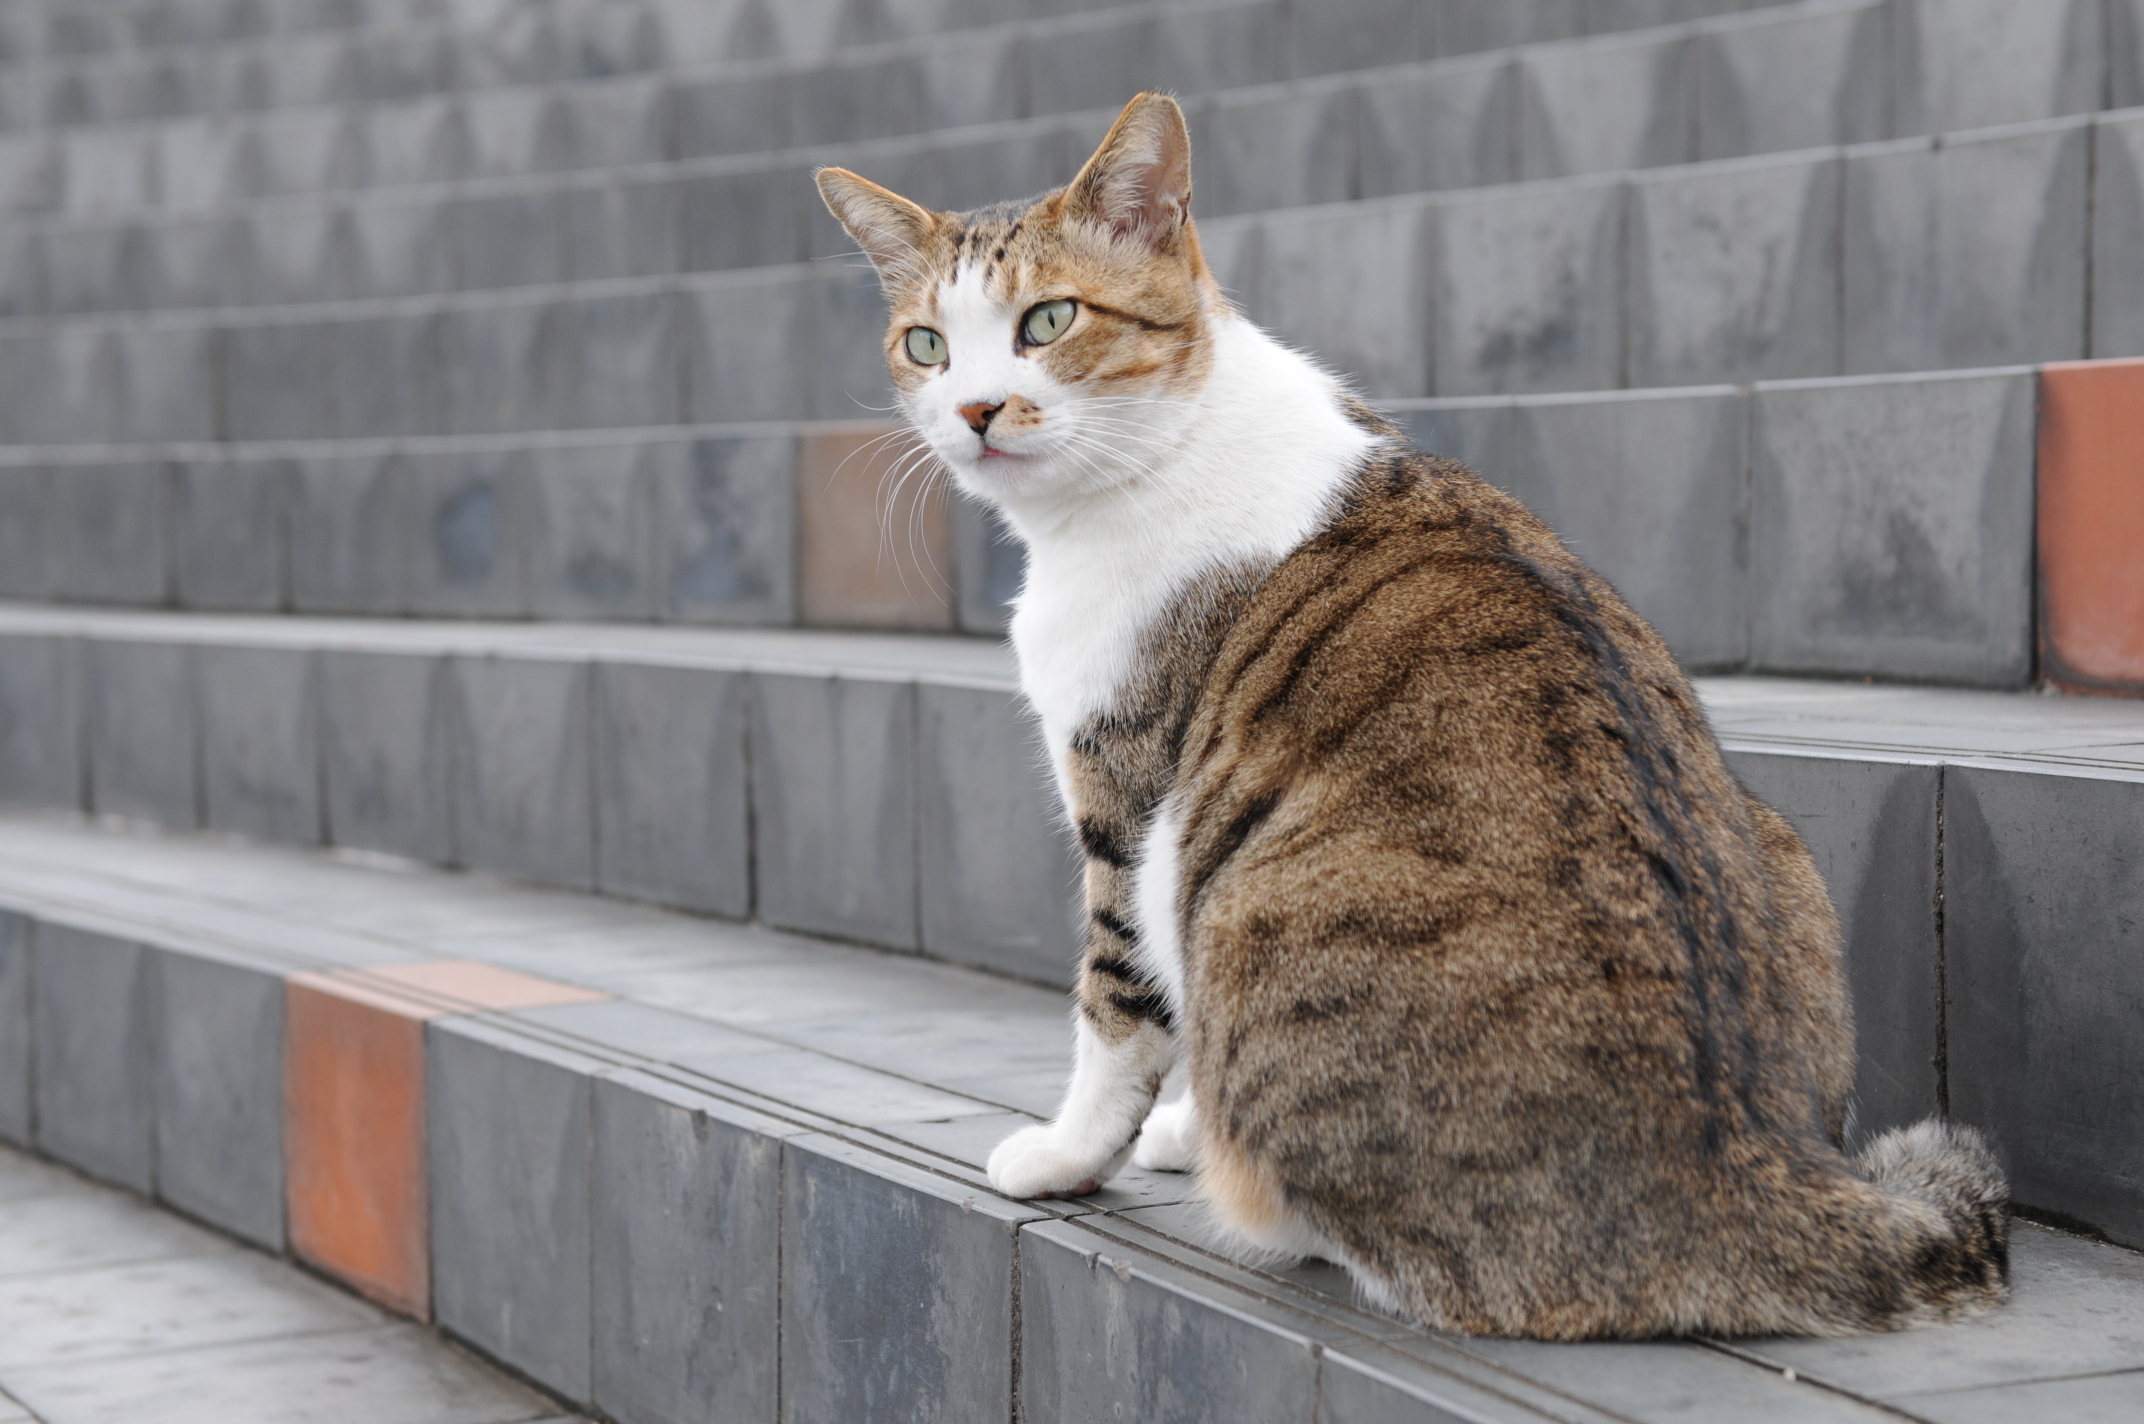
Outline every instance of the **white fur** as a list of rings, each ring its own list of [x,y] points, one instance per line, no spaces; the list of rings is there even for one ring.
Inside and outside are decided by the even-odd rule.
[[[1065,1098],[1053,1122],[1021,1129],[997,1144],[985,1166],[993,1187],[1011,1197],[1028,1198],[1077,1194],[1105,1182],[1123,1167],[1153,1100],[1152,1084],[1160,1081],[1174,1064],[1177,1048],[1174,1037],[1149,1024],[1118,1045],[1105,1044],[1083,1017],[1076,1022],[1075,1062]]]
[[[1162,992],[1176,1021],[1182,1022],[1184,1011],[1183,974],[1179,928],[1179,856],[1183,822],[1181,809],[1171,799],[1158,808],[1140,844],[1139,859],[1134,874],[1132,910],[1139,937],[1135,957],[1150,979]]]
[[[1133,1165],[1146,1170],[1181,1172],[1190,1171],[1196,1164],[1197,1130],[1197,1105],[1187,1092],[1179,1098],[1156,1105],[1148,1115],[1131,1158]]]

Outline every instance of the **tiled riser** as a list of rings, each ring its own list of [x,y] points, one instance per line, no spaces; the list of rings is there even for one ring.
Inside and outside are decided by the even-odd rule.
[[[624,654],[598,658],[397,650],[393,632],[337,650],[0,635],[0,800],[79,809],[282,841],[379,851],[576,889],[591,889],[988,966],[1046,982],[1063,982],[1073,964],[1076,868],[1031,731],[1010,687],[681,665]]]
[[[1087,1203],[1008,1203],[986,1190],[967,1150],[940,1156],[899,1146],[901,1132],[857,1127],[732,1087],[753,1055],[783,1051],[703,1021],[608,1001],[519,1010],[505,999],[420,1009],[407,1056],[344,1088],[420,1092],[424,1107],[404,1206],[380,1220],[430,1272],[399,1301],[572,1401],[626,1424],[691,1419],[1012,1419],[1016,1390],[1025,1419],[1159,1418],[1194,1383],[1200,1419],[1531,1419],[1522,1383],[1413,1330],[1306,1293],[1293,1299],[1159,1236],[1183,1210],[1169,1205],[1097,1215]],[[395,1297],[342,1266],[334,1244],[308,1246],[280,1214],[284,1164],[305,1159],[288,1134],[318,1133],[349,1108],[314,1090],[321,1060],[285,1056],[277,1004],[289,992],[289,966],[74,928],[47,915],[0,915],[0,1084],[36,1084],[36,1108],[0,1116],[0,1135],[168,1200],[271,1249],[285,1248],[384,1299]],[[2092,1123],[2096,1158],[2066,1156],[2048,1101],[2125,1105],[2120,1065],[2076,1053],[2065,1024],[2049,1020],[1983,1040],[1970,1012],[1953,1016],[1950,1055],[2001,1086],[1960,1111],[2006,1143],[2025,1199],[2050,1210],[2084,1210],[2119,1240],[2144,1235],[2128,1121]],[[442,964],[299,975],[300,982],[343,984],[352,1012],[385,1022],[403,1015],[390,994]],[[1988,958],[2048,978],[2047,945],[2031,936],[1950,962],[1975,993]],[[2133,961],[2110,958],[2071,1011],[2088,1014],[2136,978]],[[1010,1124],[978,1101],[936,1131],[983,1141]],[[1985,810],[2003,794],[1972,773],[1953,773],[1949,804]],[[173,1193],[171,1143],[188,1143],[215,1174]],[[1862,820],[1895,823],[1922,813],[1901,781]],[[179,1091],[190,1074],[226,1085],[214,1112]],[[187,997],[170,988],[204,972],[223,975],[225,994]],[[184,1036],[191,1056],[166,1064],[134,1047]],[[512,975],[520,1004],[543,1004],[559,986]],[[87,1144],[118,1131],[131,1135],[121,1154]],[[1693,1367],[1668,1350],[1656,1368]],[[2121,886],[2132,910],[2144,885]]]
[[[249,118],[213,117],[0,138],[0,205],[96,217],[97,227],[45,229],[51,262],[65,261],[69,242],[145,217],[140,208],[223,209],[254,200],[380,186],[474,181],[521,208],[586,206],[585,182],[500,183],[566,171],[760,154],[759,160],[619,176],[646,212],[747,193],[779,193],[798,209],[799,178],[824,161],[864,167],[934,206],[973,204],[1062,182],[1127,96],[1145,86],[1187,94],[1198,155],[1200,216],[1732,157],[2049,118],[2144,100],[2143,55],[2079,40],[2097,27],[2100,0],[2009,9],[2003,47],[1972,43],[1989,26],[1988,0],[1819,0],[1754,16],[1395,67],[1392,48],[1365,56],[1375,67],[1303,86],[1261,87],[1289,76],[1277,6],[1209,8],[1060,31],[982,30],[805,66],[505,88]],[[320,205],[291,204],[194,225],[245,234],[265,254],[297,253],[324,219]],[[359,200],[347,221],[360,232],[440,197],[428,192]],[[760,263],[821,253],[833,234],[802,210],[804,250],[760,255]],[[262,282],[226,273],[229,300],[273,300]],[[735,264],[680,245],[685,267]],[[1123,50],[1083,64],[1066,49]],[[76,286],[61,280],[49,302],[58,311]],[[149,292],[151,305],[182,305],[177,292]],[[855,151],[782,152],[832,144],[864,144]]]
[[[1046,105],[1053,90],[1105,81],[1119,102],[1144,83],[1252,82],[1650,26],[1754,8],[1743,0],[1426,0],[1206,0],[1202,3],[1115,5],[1087,0],[959,0],[932,4],[839,0],[569,0],[544,6],[487,7],[443,22],[395,24],[387,14],[343,16],[372,26],[240,41],[216,53],[108,54],[21,68],[0,103],[0,128],[138,120],[332,103],[364,103],[446,91],[755,60],[839,68],[813,94],[838,109],[886,111],[886,100],[907,97],[918,51],[937,50],[945,63],[923,67],[935,85],[948,67],[970,69],[986,92],[995,77],[1028,81],[1028,45],[1057,56],[1034,63],[1032,87]],[[0,61],[37,54],[38,9],[23,5],[14,26],[0,25]],[[71,49],[103,48],[85,26],[69,26]],[[1988,0],[1921,0],[1920,9],[1939,13]],[[106,26],[109,40],[127,27],[120,10]],[[888,48],[843,63],[843,49]]]
[[[1215,269],[1257,319],[1383,398],[1581,390],[1952,368],[2144,353],[2144,323],[2129,302],[2144,279],[2144,115],[2034,125],[1935,146],[1923,141],[1683,170],[1220,220],[1202,230]],[[831,263],[390,302],[0,323],[0,438],[9,444],[353,438],[795,419],[851,419],[889,403],[881,352],[883,304],[868,268]],[[520,233],[569,231],[541,217],[494,215]]]

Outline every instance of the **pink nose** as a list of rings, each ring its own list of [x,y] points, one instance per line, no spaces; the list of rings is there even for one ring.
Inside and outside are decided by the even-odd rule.
[[[980,435],[985,434],[993,418],[1003,407],[1003,402],[995,404],[975,403],[959,407],[959,413],[966,421],[974,432]]]

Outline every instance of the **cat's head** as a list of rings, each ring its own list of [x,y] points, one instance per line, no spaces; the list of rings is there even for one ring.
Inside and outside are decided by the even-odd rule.
[[[1190,144],[1182,110],[1169,96],[1149,93],[1134,98],[1073,182],[1040,198],[960,214],[933,212],[843,169],[820,169],[817,182],[830,209],[876,266],[891,307],[885,354],[905,415],[958,480],[976,495],[1013,506],[1118,484],[1148,465],[1179,439],[1189,400],[1203,388],[1212,365],[1213,324],[1234,315],[1204,262],[1190,215]]]

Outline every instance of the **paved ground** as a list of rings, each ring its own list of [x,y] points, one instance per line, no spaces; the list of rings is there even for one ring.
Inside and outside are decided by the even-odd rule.
[[[253,1424],[477,1424],[570,1423],[556,1405],[464,1354],[424,1328],[404,1322],[289,1265],[57,1167],[0,1146],[0,1424]]]

